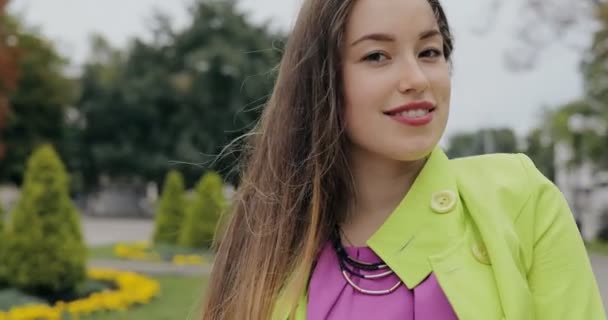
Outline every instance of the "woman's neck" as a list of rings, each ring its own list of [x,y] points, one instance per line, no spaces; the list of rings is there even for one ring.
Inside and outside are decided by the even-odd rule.
[[[397,206],[411,187],[427,159],[423,159],[409,162],[391,160],[359,149],[355,149],[350,152],[349,163],[354,182],[354,197],[348,207],[346,219],[340,227],[345,235],[343,239],[344,243],[351,246],[365,246],[366,242],[384,222]]]

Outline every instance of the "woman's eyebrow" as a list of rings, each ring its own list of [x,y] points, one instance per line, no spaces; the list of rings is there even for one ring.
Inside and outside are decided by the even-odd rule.
[[[428,30],[421,32],[419,36],[420,40],[423,40],[437,36],[442,36],[439,30],[437,29],[432,29]]]
[[[370,33],[372,34],[367,34],[352,42],[350,46],[354,46],[364,41],[392,42],[394,42],[396,37],[392,34],[380,33]],[[438,36],[442,36],[438,29],[430,29],[424,31],[419,34],[419,39],[422,40]]]
[[[373,34],[369,34],[365,35],[351,43],[351,46],[354,46],[364,41],[368,41],[369,40],[373,41],[386,42],[394,42],[395,40],[395,36],[390,34],[380,33],[371,33]]]

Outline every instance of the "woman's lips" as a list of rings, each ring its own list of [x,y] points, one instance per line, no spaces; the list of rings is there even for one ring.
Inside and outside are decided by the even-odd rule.
[[[405,112],[393,114],[386,114],[394,120],[402,124],[412,126],[423,126],[429,124],[433,120],[434,114],[434,109],[428,110],[417,109],[409,112]]]
[[[402,124],[412,126],[423,126],[428,124],[432,121],[434,116],[435,106],[433,103],[426,101],[422,101],[418,102],[414,102],[398,107],[392,109],[383,113],[390,117],[394,120]]]

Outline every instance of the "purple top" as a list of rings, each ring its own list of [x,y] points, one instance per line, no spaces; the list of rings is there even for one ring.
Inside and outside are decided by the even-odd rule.
[[[376,319],[397,320],[454,320],[458,319],[437,281],[436,277],[432,274],[420,284],[411,290],[404,285],[400,286],[397,290],[387,295],[377,296],[362,294],[357,291],[347,283],[341,272],[337,256],[330,241],[323,249],[311,277],[308,294],[307,319],[312,320],[320,320],[324,319],[339,320]],[[361,288],[372,290],[382,290],[390,288],[398,282],[399,278],[395,273],[379,279],[364,279],[354,276],[350,278]],[[346,252],[352,257],[370,263],[380,262],[380,258],[368,247],[347,247]],[[361,269],[356,271],[362,273]]]

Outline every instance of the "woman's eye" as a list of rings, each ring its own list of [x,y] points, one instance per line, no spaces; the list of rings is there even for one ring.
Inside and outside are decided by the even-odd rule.
[[[374,63],[382,62],[388,59],[387,55],[381,52],[374,52],[364,57],[363,61],[367,61],[376,62]]]
[[[420,57],[425,58],[436,58],[442,56],[443,52],[437,49],[426,49],[428,50],[424,50],[420,55]]]

